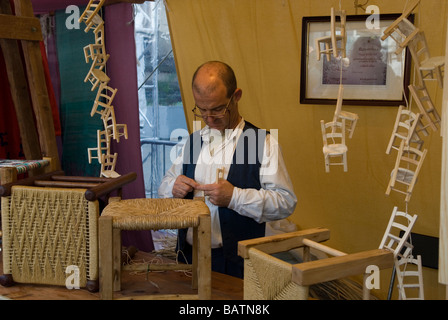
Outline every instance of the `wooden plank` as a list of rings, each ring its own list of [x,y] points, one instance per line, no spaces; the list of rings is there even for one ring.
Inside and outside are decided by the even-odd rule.
[[[255,248],[268,254],[282,252],[303,246],[302,239],[309,239],[316,242],[320,242],[328,240],[330,236],[330,230],[323,228],[313,228],[304,230],[259,238],[246,240],[238,242],[238,255],[244,258],[249,258],[248,251],[251,248]]]
[[[439,265],[438,282],[447,286],[446,299],[448,299],[448,200],[447,196],[448,188],[448,112],[448,73],[445,71],[444,78],[444,83],[442,108],[441,134],[443,143],[442,144],[441,174],[440,207],[439,245]],[[445,55],[445,65],[448,65],[448,54]],[[446,50],[448,50],[448,33],[446,36]],[[448,51],[444,52],[448,53]]]
[[[0,14],[0,39],[12,39],[34,41],[42,41],[43,39],[41,31],[40,21],[36,18],[26,17],[17,17],[12,15],[4,14]]]
[[[343,256],[334,257],[296,264],[292,266],[292,281],[300,285],[305,286],[343,278],[355,275],[364,274],[368,265],[376,265],[380,269],[384,269],[393,267],[393,253],[387,250],[381,249],[374,249],[376,250],[371,250]]]
[[[9,82],[11,94],[17,116],[21,139],[23,149],[26,159],[30,160],[41,159],[41,154],[37,131],[34,121],[34,117],[28,91],[28,85],[24,69],[18,44],[16,40],[0,39],[0,46],[3,53]],[[9,1],[0,1],[0,13],[8,15],[12,15],[12,10]]]
[[[54,161],[54,168],[59,169],[61,168],[60,164],[53,119],[52,111],[47,89],[41,51],[39,42],[33,41],[26,41],[22,40],[22,46],[25,59],[29,85],[33,104],[34,113],[36,120],[42,154],[43,157],[51,157]],[[30,0],[14,0],[16,15],[26,17],[34,17],[32,5]]]

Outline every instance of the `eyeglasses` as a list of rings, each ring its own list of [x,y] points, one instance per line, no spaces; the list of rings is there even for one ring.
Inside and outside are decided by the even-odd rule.
[[[234,94],[232,94],[226,106],[219,106],[210,110],[207,110],[200,108],[196,105],[195,106],[192,110],[195,116],[200,117],[204,119],[208,117],[211,117],[216,119],[223,118],[227,112],[228,109],[231,101],[232,101]]]

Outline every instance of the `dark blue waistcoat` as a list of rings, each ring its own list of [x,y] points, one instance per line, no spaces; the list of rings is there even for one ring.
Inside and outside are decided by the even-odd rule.
[[[227,178],[230,183],[236,187],[244,189],[249,188],[253,188],[259,190],[261,187],[259,175],[264,146],[265,139],[267,132],[258,128],[246,121],[245,126],[237,144]],[[259,223],[250,218],[243,216],[232,210],[224,207],[219,207],[219,215],[223,244],[223,252],[227,260],[237,265],[234,266],[243,270],[243,259],[237,255],[237,249],[238,241],[265,236],[265,223]],[[191,135],[187,141],[184,153],[183,174],[190,178],[194,179],[194,174],[197,161],[202,145],[202,139],[198,131]],[[186,229],[179,230],[179,247],[181,251],[185,244],[186,236]],[[194,196],[192,192],[185,197],[190,199]],[[238,276],[242,277],[242,273]]]

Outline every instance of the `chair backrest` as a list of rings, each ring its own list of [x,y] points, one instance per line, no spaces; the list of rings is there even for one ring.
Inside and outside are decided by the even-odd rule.
[[[118,153],[113,153],[115,154],[102,154],[101,169],[100,176],[108,178],[114,178],[119,176],[119,175],[115,170]]]
[[[386,229],[379,247],[379,249],[385,249],[393,252],[395,258],[398,257],[407,257],[412,249],[412,244],[409,243],[408,240],[413,227],[418,216],[414,215],[412,216],[404,212],[398,211],[398,207],[394,207],[393,211],[390,218]],[[404,252],[401,251],[405,248]]]
[[[419,67],[422,62],[430,58],[430,54],[425,36],[424,31],[419,31],[412,41],[409,44],[409,49],[414,63],[417,68]]]
[[[113,108],[112,103],[118,90],[119,89],[113,88],[108,86],[107,83],[101,83],[99,88],[97,92],[96,98],[90,114],[92,117],[96,113],[100,114],[101,117],[105,116],[106,109],[108,109]],[[97,108],[101,106],[103,108]]]
[[[321,128],[324,146],[326,146],[334,144],[340,144],[344,145],[346,144],[345,139],[345,119],[341,119],[341,122],[335,121],[325,123],[324,120],[321,120]]]
[[[423,128],[430,127],[434,130],[432,131],[437,131],[437,124],[441,122],[440,116],[435,106],[432,101],[431,97],[428,92],[426,87],[423,82],[420,87],[412,84],[408,86],[410,91],[411,95],[416,103],[419,110],[422,115],[422,119],[424,119],[426,124]]]
[[[416,114],[411,111],[407,109],[402,105],[400,105],[398,111],[391,138],[385,154],[389,154],[391,149],[399,150],[399,145],[394,145],[395,139],[397,138],[405,141],[405,145],[410,145],[411,141],[419,143],[421,142],[417,132],[417,126],[421,118],[421,114],[419,113]]]
[[[422,270],[422,264],[421,257],[419,254],[416,259],[410,255],[401,259],[395,259],[395,268],[397,276],[398,284],[399,296],[399,300],[424,300],[424,290]]]

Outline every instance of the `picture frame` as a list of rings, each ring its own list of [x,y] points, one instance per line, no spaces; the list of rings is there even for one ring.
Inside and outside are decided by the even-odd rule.
[[[399,14],[380,14],[379,19],[379,29],[366,26],[366,22],[370,15],[346,15],[346,21],[347,43],[346,47],[347,59],[336,58],[332,56],[329,63],[324,55],[318,62],[313,40],[319,37],[330,35],[330,16],[323,16],[303,17],[302,24],[302,42],[300,88],[300,104],[335,104],[337,99],[338,91],[341,80],[344,87],[344,95],[343,100],[345,105],[392,106],[405,105],[409,92],[408,88],[411,70],[411,57],[407,48],[399,54],[395,54],[397,44],[390,36],[382,42],[381,38],[385,29],[401,15]],[[407,18],[412,22],[414,18],[413,14]]]

